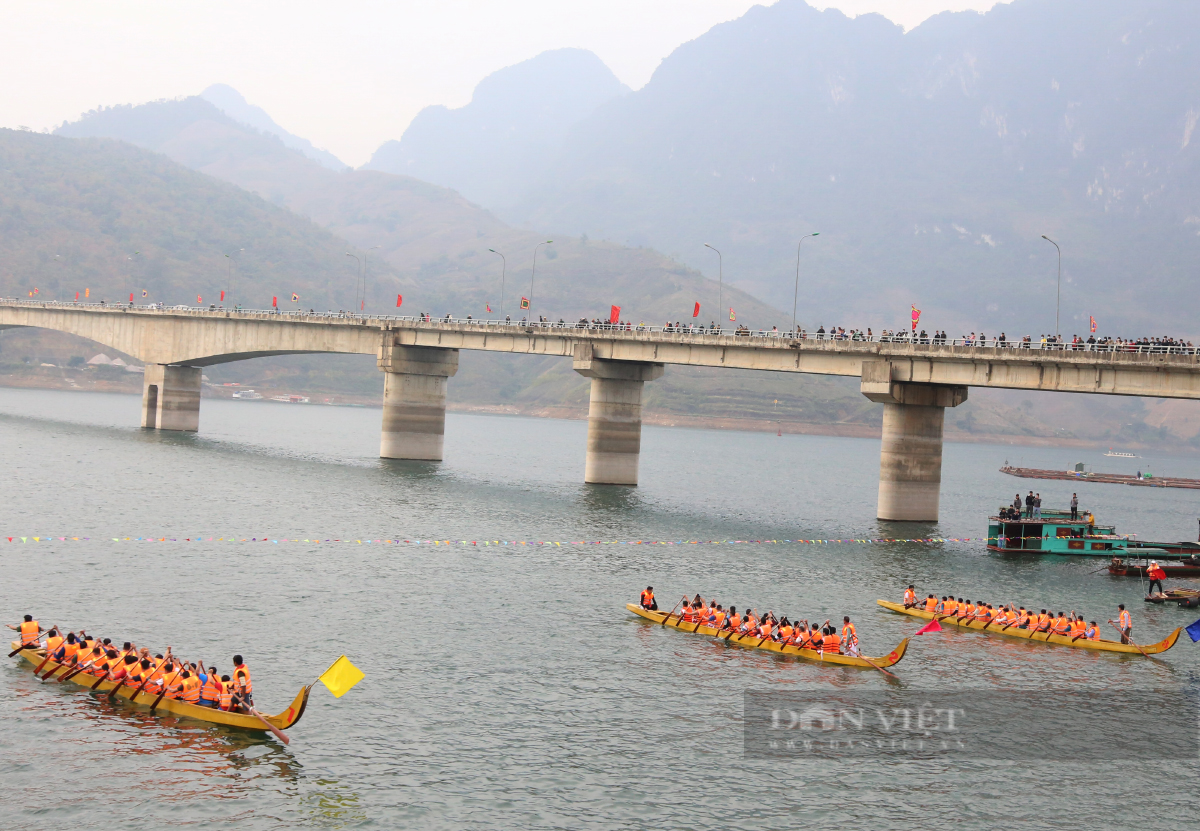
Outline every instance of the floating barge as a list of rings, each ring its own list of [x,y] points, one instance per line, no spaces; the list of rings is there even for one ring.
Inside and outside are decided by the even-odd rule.
[[[1099,473],[1076,470],[1049,470],[1025,468],[1005,465],[999,471],[1019,478],[1036,479],[1064,480],[1083,482],[1118,484],[1147,487],[1200,489],[1200,479],[1193,479],[1174,477],[1142,476],[1110,473]]]

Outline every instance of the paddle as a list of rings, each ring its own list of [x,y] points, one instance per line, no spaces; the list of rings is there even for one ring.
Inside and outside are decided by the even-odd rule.
[[[42,669],[51,659],[53,652],[47,644],[46,656],[40,664],[34,669],[35,678]],[[57,631],[56,628],[49,631]]]
[[[676,606],[665,616],[661,622],[661,625],[664,627],[671,617],[672,617],[682,601],[682,600],[677,602]]]
[[[884,674],[897,680],[899,680],[897,676],[876,664],[870,659],[860,654],[852,657],[857,657],[864,661],[874,668],[878,670]]]
[[[1149,658],[1149,655],[1138,645],[1129,638],[1128,643],[1135,646],[1142,655]],[[1107,621],[1122,635],[1122,640],[1127,639],[1125,634],[1111,619]]]
[[[155,674],[169,658],[164,658],[162,662],[156,662],[157,665],[153,666],[149,671],[146,677],[139,688],[131,695],[129,700],[133,702],[152,680]],[[167,655],[170,656],[170,648],[169,646]]]
[[[69,671],[58,678],[59,683],[67,681],[90,667],[90,663],[84,662],[82,663],[77,659],[75,668]]]
[[[178,675],[183,671],[184,667],[182,662],[179,662],[179,665],[169,682],[163,682],[163,689],[151,706],[149,711],[153,714],[158,705],[166,694],[172,682],[177,679]]]
[[[40,648],[40,644],[36,642],[32,644],[22,644],[18,649],[11,651],[8,655],[9,658],[13,657],[23,651],[31,649],[36,650]]]
[[[286,745],[290,744],[290,739],[279,729],[273,725],[257,711],[254,707],[243,700],[240,696],[235,693],[232,697],[248,709],[250,713],[260,720],[276,737]]]

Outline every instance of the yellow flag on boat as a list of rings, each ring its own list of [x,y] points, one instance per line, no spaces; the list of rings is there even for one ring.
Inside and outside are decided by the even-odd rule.
[[[365,677],[364,673],[351,663],[347,657],[342,654],[319,678],[334,696],[339,698]]]

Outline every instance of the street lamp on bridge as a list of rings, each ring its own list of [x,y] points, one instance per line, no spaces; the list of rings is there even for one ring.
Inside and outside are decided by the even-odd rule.
[[[820,232],[815,232],[810,234],[802,236],[797,247],[797,255],[796,274],[793,309],[793,324],[792,331],[794,335],[797,331],[797,314],[798,292],[798,285],[800,261],[800,249],[803,242],[806,238],[818,236]]]
[[[529,302],[529,313],[532,317],[534,294],[534,279],[536,275],[536,261],[538,249],[543,245],[552,244],[553,240],[549,240],[539,243],[535,248],[533,258],[533,266],[531,276],[531,284]]]
[[[1057,243],[1046,235],[1042,235],[1042,238],[1052,243],[1056,248],[1058,252],[1058,276],[1056,298],[1056,324],[1055,331],[1056,343],[1060,338],[1059,328],[1059,318],[1061,291],[1061,249]]]
[[[718,254],[719,262],[719,306],[718,310],[719,316],[724,315],[723,292],[723,259],[720,251],[706,242],[704,246],[709,248]]]
[[[492,253],[496,254],[502,258],[502,280],[500,306],[500,316],[504,315],[505,278],[506,274],[506,259],[504,255],[494,249],[489,248],[488,250]]]

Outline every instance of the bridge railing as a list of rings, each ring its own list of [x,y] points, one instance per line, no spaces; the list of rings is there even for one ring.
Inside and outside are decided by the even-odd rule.
[[[658,325],[585,321],[536,321],[444,316],[439,318],[421,315],[385,315],[347,312],[283,310],[277,308],[251,309],[235,306],[227,308],[222,305],[197,306],[152,304],[140,305],[119,303],[33,300],[21,298],[0,298],[0,304],[41,308],[92,309],[167,313],[178,312],[221,315],[232,313],[296,320],[340,320],[394,322],[433,326],[446,325],[467,325],[510,330],[575,330],[632,335],[687,335],[703,337],[733,336],[780,341],[913,344],[935,347],[955,347],[1049,351],[1197,355],[1200,348],[1184,344],[1125,340],[1091,343],[1058,342],[1053,339],[1002,341],[996,338],[955,338],[918,337],[906,332],[868,337],[864,332],[835,333],[765,329],[677,324]]]

